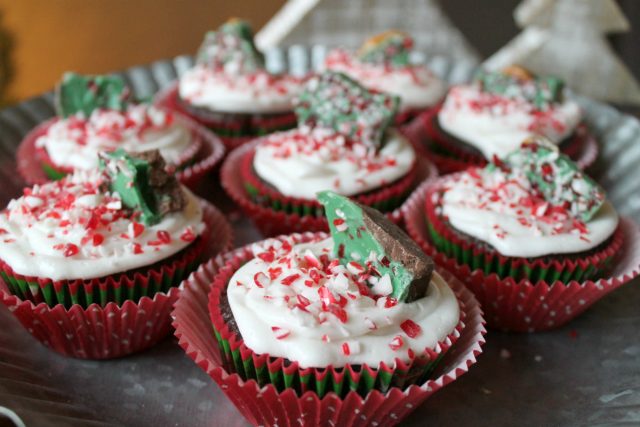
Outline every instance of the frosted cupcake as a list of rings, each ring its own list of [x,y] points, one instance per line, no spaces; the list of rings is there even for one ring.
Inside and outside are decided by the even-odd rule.
[[[398,105],[398,97],[366,89],[341,73],[327,72],[312,79],[300,97],[296,110],[299,124],[296,129],[272,134],[232,154],[225,163],[222,174],[223,186],[235,201],[255,218],[253,205],[273,213],[270,220],[266,212],[257,222],[280,223],[275,214],[295,215],[289,225],[319,223],[321,229],[326,229],[321,207],[314,197],[318,191],[329,190],[352,197],[360,202],[389,214],[399,207],[411,191],[423,177],[415,150],[409,141],[392,126]],[[309,227],[301,230],[312,230],[318,228]]]
[[[142,153],[157,149],[167,164],[179,172],[179,178],[183,181],[192,181],[195,175],[200,176],[210,170],[223,155],[224,149],[220,142],[190,121],[172,112],[145,104],[132,103],[130,92],[123,79],[117,76],[83,76],[72,73],[66,73],[57,88],[55,96],[57,117],[44,123],[31,132],[22,143],[18,153],[19,170],[29,183],[41,183],[47,180],[58,179],[77,170],[85,171],[98,168],[98,153],[120,149],[135,153]]]
[[[400,97],[401,102],[396,122],[400,124],[408,121],[419,113],[438,104],[446,92],[446,84],[429,70],[425,65],[412,63],[410,58],[413,47],[413,39],[408,35],[399,31],[391,30],[377,35],[367,40],[355,54],[340,48],[329,51],[324,64],[325,69],[344,73],[368,88],[390,93]]]
[[[424,116],[432,141],[432,150],[443,157],[444,170],[461,169],[470,164],[483,165],[495,156],[502,158],[519,147],[519,142],[531,136],[540,135],[546,138],[575,160],[582,161],[584,167],[594,160],[595,156],[585,152],[590,138],[583,123],[583,113],[578,103],[568,97],[562,81],[556,78],[547,76],[535,76],[523,68],[512,66],[500,72],[480,72],[473,83],[451,87],[440,110],[435,114]]]
[[[495,160],[484,168],[472,167],[463,172],[446,176],[417,190],[406,205],[405,216],[406,226],[413,239],[441,265],[459,277],[481,302],[490,326],[504,330],[531,332],[556,328],[570,321],[608,293],[638,276],[640,272],[640,250],[636,243],[640,237],[640,230],[630,219],[619,216],[600,187],[580,170],[568,157],[559,153],[556,146],[539,138],[526,142],[502,161]]]
[[[157,151],[129,155],[120,150],[103,156],[101,168],[76,172],[57,181],[25,189],[22,196],[11,201],[0,217],[0,299],[35,337],[61,353],[84,358],[106,358],[122,356],[152,345],[169,332],[171,307],[177,296],[177,286],[205,257],[227,248],[230,243],[230,228],[220,213],[210,205],[198,199],[171,175],[167,174],[163,159]],[[216,242],[209,237],[216,234]]]
[[[273,75],[265,69],[264,57],[256,48],[253,41],[253,33],[248,23],[237,19],[230,19],[216,31],[207,33],[204,41],[198,52],[195,66],[181,76],[177,86],[161,96],[157,102],[186,113],[219,135],[229,147],[234,147],[254,137],[296,126],[293,112],[293,100],[301,87],[300,79],[287,75]]]
[[[351,389],[365,396],[372,390],[385,392],[394,387],[404,388],[427,379],[437,363],[462,330],[461,313],[457,298],[444,279],[433,268],[433,262],[397,227],[377,211],[354,203],[332,192],[319,193],[331,227],[331,238],[300,243],[289,239],[267,241],[254,247],[253,258],[241,264],[230,262],[214,280],[209,306],[221,351],[231,368],[245,380],[254,379],[261,385],[272,384],[280,390],[293,388],[302,393],[310,391],[321,398],[330,391],[344,397]],[[269,373],[260,367],[269,364]]]
[[[497,273],[500,277],[527,278],[533,281],[559,279],[564,281],[592,279],[607,271],[621,242],[616,233],[619,223],[618,215],[601,188],[590,178],[581,172],[569,158],[559,153],[555,147],[546,141],[530,140],[505,158],[504,162],[495,161],[484,168],[471,168],[465,172],[445,178],[431,189],[427,198],[426,213],[430,224],[431,240],[439,250],[463,263],[469,263],[471,268]]]

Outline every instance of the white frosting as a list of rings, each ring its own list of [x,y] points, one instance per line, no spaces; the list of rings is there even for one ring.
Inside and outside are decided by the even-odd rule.
[[[533,191],[525,178],[507,180],[505,174],[495,171],[491,173],[480,169],[475,169],[477,174],[464,173],[450,179],[445,185],[447,189],[440,201],[442,213],[454,228],[491,245],[502,255],[516,257],[537,257],[547,255],[584,252],[599,245],[613,234],[618,224],[619,218],[613,206],[607,201],[593,219],[584,224],[562,210],[555,212],[540,198],[531,203]]]
[[[305,256],[317,258],[324,254],[330,257],[333,241],[328,239],[319,242],[295,245],[291,254],[281,248],[275,252],[275,259],[271,262],[256,258],[243,265],[232,277],[228,286],[228,301],[238,327],[246,345],[256,353],[280,357],[299,362],[302,367],[325,367],[331,365],[338,367],[348,364],[368,364],[376,368],[381,362],[392,364],[396,358],[407,361],[409,349],[417,355],[423,354],[426,349],[433,349],[453,331],[459,320],[459,306],[454,294],[439,274],[434,273],[427,296],[410,303],[401,303],[385,308],[388,297],[382,296],[375,298],[361,294],[354,278],[345,267],[336,264],[331,274],[314,283]],[[420,332],[411,339],[400,326],[407,319],[419,325]],[[331,298],[344,301],[342,320],[327,307]],[[282,273],[272,280],[267,276],[269,269],[282,268]],[[289,285],[283,285],[282,280],[294,274],[301,275]],[[393,341],[399,336],[403,344],[393,350]],[[259,273],[261,286],[256,285],[254,278]],[[291,259],[291,263],[281,262],[281,257]],[[259,254],[264,248],[253,250]]]
[[[123,210],[117,194],[112,195],[100,193],[97,189],[102,177],[96,170],[77,172],[62,180],[25,190],[25,195],[11,201],[0,217],[0,258],[19,274],[56,280],[87,279],[106,276],[146,266],[167,258],[183,249],[204,230],[201,207],[196,197],[184,187],[187,204],[182,212],[168,213],[158,224],[135,230],[129,215]],[[162,242],[158,232],[170,235],[170,242]],[[97,225],[94,229],[87,224],[93,216]],[[96,240],[92,237],[98,233],[102,239]]]
[[[300,128],[270,135],[256,148],[253,166],[258,176],[273,186],[281,193],[287,196],[308,199],[315,199],[317,191],[330,190],[349,196],[375,189],[392,182],[406,175],[412,167],[416,158],[415,151],[409,142],[396,130],[389,130],[384,147],[378,152],[373,152],[360,143],[347,143],[344,137],[328,129],[316,128]]]
[[[140,152],[158,149],[165,160],[169,163],[177,165],[183,160],[184,153],[192,144],[191,134],[185,127],[175,122],[173,114],[145,105],[136,105],[128,108],[126,112],[111,110],[96,110],[87,118],[78,115],[56,121],[47,130],[46,134],[36,139],[36,146],[44,148],[54,164],[60,167],[75,170],[88,170],[98,166],[98,153],[102,151],[111,151],[120,148],[130,152]]]
[[[394,67],[385,67],[380,65],[365,63],[356,60],[348,52],[338,49],[329,53],[324,64],[326,69],[345,73],[365,86],[369,88],[394,94],[401,97],[401,109],[418,109],[435,106],[445,94],[447,87],[445,83],[435,75],[424,65],[412,65],[404,68]]]
[[[553,105],[545,111],[537,111],[533,104],[523,99],[511,99],[490,93],[482,92],[477,84],[452,87],[438,115],[438,121],[443,130],[473,146],[483,153],[486,158],[491,159],[495,155],[503,157],[520,146],[522,141],[536,134],[543,135],[556,144],[571,135],[582,119],[582,112],[578,104],[566,97],[562,103]]]
[[[179,96],[192,105],[216,111],[235,113],[279,113],[293,110],[293,100],[302,87],[300,80],[289,76],[277,76],[261,71],[248,75],[227,73],[213,70],[200,64],[189,70],[179,79]]]

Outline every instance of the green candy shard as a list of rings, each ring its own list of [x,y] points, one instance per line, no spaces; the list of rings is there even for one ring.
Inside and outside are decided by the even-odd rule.
[[[300,125],[315,126],[329,128],[345,136],[353,141],[359,141],[369,147],[377,149],[382,146],[387,129],[392,125],[399,106],[400,98],[390,94],[369,90],[342,73],[328,71],[311,79],[297,100],[295,111]]]
[[[372,37],[365,42],[358,51],[357,58],[361,62],[386,65],[399,68],[406,67],[410,64],[409,56],[414,44],[412,38],[408,35],[402,32],[394,30],[389,30]]]
[[[102,109],[124,111],[129,103],[130,91],[121,77],[101,75],[93,76],[86,76],[73,73],[65,73],[61,83],[57,86],[55,103],[57,115],[65,118],[78,113],[83,113],[87,118],[95,109]]]
[[[264,55],[255,47],[253,32],[247,21],[241,20],[236,18],[232,18],[219,27],[218,31],[211,31],[207,33],[197,55],[197,63],[202,64],[215,69],[224,69],[236,73],[245,74],[254,72],[258,70],[264,69]]]
[[[586,222],[591,220],[605,202],[605,192],[595,181],[583,173],[569,157],[559,152],[556,146],[540,138],[526,140],[519,149],[509,154],[504,161],[505,165],[513,170],[519,170],[524,172],[527,179],[543,196],[546,201],[555,206],[565,206],[572,215]]]
[[[374,276],[378,276],[378,283],[390,280],[392,291],[390,296],[402,302],[410,302],[424,297],[427,293],[434,267],[433,260],[425,255],[415,242],[398,227],[387,219],[385,215],[374,209],[361,205],[331,191],[324,191],[317,194],[318,201],[323,205],[334,244],[333,253],[345,267],[351,262],[356,262]]]
[[[100,154],[100,167],[106,174],[108,178],[108,189],[113,193],[118,193],[124,206],[140,213],[140,221],[147,225],[157,224],[169,212],[181,211],[186,203],[182,189],[174,176],[166,172],[166,165],[159,152],[155,150],[133,154],[127,154],[122,148],[113,152]]]
[[[476,77],[476,81],[480,83],[483,91],[500,95],[510,98],[523,98],[535,105],[536,109],[541,110],[547,109],[550,105],[558,103],[562,101],[563,97],[564,81],[556,77],[548,76],[540,77],[532,76],[524,80],[512,74],[503,72],[492,72],[480,71]]]

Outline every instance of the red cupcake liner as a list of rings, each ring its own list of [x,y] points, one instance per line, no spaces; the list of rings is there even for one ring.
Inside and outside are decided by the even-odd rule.
[[[245,155],[252,150],[259,141],[247,144],[232,151],[227,157],[221,169],[221,183],[224,190],[247,216],[251,219],[264,236],[276,236],[282,234],[289,234],[297,232],[314,231],[328,231],[327,219],[322,216],[308,215],[300,215],[277,210],[254,202],[248,194],[245,187],[242,174],[242,161]],[[437,171],[434,165],[425,158],[418,156],[415,186],[421,182],[434,180],[437,175]],[[402,225],[403,220],[400,207],[386,214],[395,224]],[[381,199],[391,197],[385,193],[380,193]]]
[[[312,368],[303,368],[295,361],[288,363],[284,358],[254,353],[237,333],[230,329],[220,308],[230,280],[237,269],[254,257],[251,245],[232,252],[234,256],[222,266],[213,281],[209,295],[209,313],[223,356],[230,370],[239,374],[245,381],[252,378],[261,383],[272,383],[281,390],[278,382],[293,384],[300,388],[300,392],[314,390],[321,398],[326,390],[330,389],[340,396],[350,390],[355,390],[364,396],[374,388],[385,393],[390,386],[404,388],[421,379],[435,368],[439,360],[457,340],[464,328],[464,307],[460,308],[461,314],[459,323],[454,330],[433,349],[426,349],[424,353],[412,357],[408,362],[397,358],[390,364],[381,363],[377,366],[370,366],[366,364],[356,366],[350,365],[338,368],[332,366],[320,369]],[[312,236],[303,236],[298,234],[288,235],[296,244],[319,240],[327,237],[326,233],[319,233]],[[268,377],[265,369],[269,372]]]
[[[255,147],[260,142],[256,142],[249,151],[244,154],[240,163],[240,169],[243,181],[248,191],[255,202],[277,210],[281,210],[290,213],[296,213],[301,216],[307,215],[323,216],[323,211],[320,203],[315,200],[311,200],[285,196],[264,182],[255,172],[253,168],[253,162],[255,155]],[[378,189],[372,190],[366,193],[351,197],[361,204],[373,207],[383,212],[392,211],[404,201],[416,183],[417,166],[415,163],[408,173],[399,179]]]
[[[430,244],[440,252],[451,258],[457,258],[457,262],[470,265],[471,269],[479,268],[484,270],[486,274],[496,271],[501,277],[510,276],[517,280],[527,278],[534,282],[556,276],[564,282],[575,280],[581,281],[593,278],[605,271],[618,252],[623,243],[622,230],[618,227],[609,242],[596,249],[594,253],[574,259],[558,256],[554,259],[510,257],[502,255],[497,250],[492,250],[469,239],[465,239],[455,232],[436,212],[440,198],[440,192],[450,178],[446,177],[434,181],[432,185],[426,189],[425,200],[423,207],[430,234]],[[444,244],[438,244],[438,240],[443,241]],[[433,237],[434,234],[438,236],[436,241]]]
[[[573,281],[566,283],[559,281],[548,283],[544,281],[532,282],[526,279],[517,281],[512,278],[500,279],[496,273],[486,274],[480,269],[472,270],[468,266],[459,264],[454,260],[436,251],[429,241],[424,208],[429,184],[421,186],[410,198],[403,209],[407,231],[427,254],[433,257],[436,263],[452,272],[473,292],[485,311],[488,325],[493,328],[507,331],[524,332],[533,332],[553,329],[566,324],[610,292],[629,282],[640,274],[640,229],[633,221],[625,217],[620,220],[619,233],[624,239],[618,252],[615,264],[609,273],[597,280]]]
[[[306,426],[362,426],[366,425],[385,426],[396,425],[436,391],[460,377],[474,364],[484,342],[485,331],[481,310],[473,295],[450,273],[438,267],[438,271],[450,285],[463,305],[466,325],[455,345],[450,348],[439,364],[433,378],[420,385],[412,385],[403,390],[393,387],[385,393],[374,390],[364,397],[353,391],[341,398],[331,391],[322,398],[310,390],[299,396],[292,388],[279,392],[273,385],[259,386],[255,380],[243,381],[239,375],[225,370],[223,359],[220,353],[211,323],[207,306],[211,284],[225,262],[234,258],[234,253],[227,253],[205,264],[184,283],[184,287],[173,312],[175,334],[187,355],[213,379],[246,419],[253,425]],[[313,238],[315,234],[305,233],[302,238]]]
[[[180,287],[171,288],[168,292],[159,292],[151,298],[146,296],[136,302],[128,301],[121,305],[112,302],[102,307],[95,303],[86,308],[76,305],[67,309],[60,304],[50,307],[42,302],[37,304],[28,300],[23,300],[10,293],[6,283],[0,279],[0,300],[32,335],[46,346],[64,355],[84,359],[105,359],[119,357],[146,349],[167,335],[171,328],[170,312],[180,292]],[[216,238],[209,238],[210,245],[206,249],[205,256],[209,258],[225,250],[229,250],[232,245],[232,229],[220,211],[208,203],[203,201],[205,221],[208,225],[209,235]]]
[[[176,172],[177,179],[190,188],[194,189],[200,181],[218,165],[225,153],[225,147],[219,138],[189,118],[176,113],[176,119],[184,126],[188,128],[197,144],[197,150],[192,156],[188,164]],[[18,171],[29,185],[43,184],[52,180],[43,167],[47,167],[53,171],[59,172],[61,176],[72,171],[53,164],[46,151],[35,146],[37,139],[45,134],[50,126],[59,119],[54,118],[40,124],[27,134],[18,148],[16,155]]]
[[[179,97],[179,83],[176,82],[156,95],[154,103],[170,110],[177,111],[199,123],[218,135],[228,149],[233,149],[257,137],[273,132],[292,128],[297,125],[297,118],[293,112],[268,114],[250,114],[215,112],[207,115],[198,113],[197,109],[188,107]],[[250,134],[242,134],[247,130]]]
[[[461,171],[472,165],[483,166],[487,164],[487,160],[483,157],[463,149],[449,136],[438,128],[436,122],[441,105],[420,115],[407,126],[407,133],[416,145],[422,145],[430,153],[430,157],[437,166],[441,173],[446,174]],[[599,151],[597,142],[585,124],[580,124],[576,129],[572,138],[559,149],[577,163],[580,168],[584,170],[591,166],[595,162]]]

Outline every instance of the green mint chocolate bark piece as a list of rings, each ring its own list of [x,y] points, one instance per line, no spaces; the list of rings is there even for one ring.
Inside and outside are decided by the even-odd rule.
[[[126,109],[129,102],[130,92],[122,78],[118,76],[86,76],[73,73],[65,73],[61,83],[57,86],[56,93],[56,104],[57,115],[65,118],[78,113],[82,113],[88,117],[95,109],[104,109],[122,111]]]
[[[520,148],[508,155],[504,161],[507,166],[513,170],[519,170],[524,172],[528,181],[541,193],[546,201],[555,206],[565,206],[572,215],[586,222],[593,218],[605,201],[605,192],[595,181],[583,173],[569,157],[559,152],[557,147],[540,139],[531,139],[524,142]]]
[[[323,205],[334,244],[334,254],[344,266],[354,261],[377,276],[382,281],[387,275],[390,280],[392,288],[391,296],[402,302],[410,302],[424,297],[427,293],[434,267],[433,260],[424,254],[414,241],[398,227],[387,219],[385,215],[374,209],[361,205],[330,191],[319,192],[317,198]]]
[[[383,145],[385,133],[394,120],[399,104],[399,97],[382,92],[370,91],[344,74],[335,72],[327,72],[312,78],[299,96],[295,110],[300,125],[315,126],[329,128],[355,141],[359,141],[367,146],[377,149]]]
[[[413,46],[413,39],[408,35],[402,32],[394,30],[389,30],[372,37],[365,42],[358,51],[357,58],[359,61],[368,63],[386,65],[399,68],[410,66],[409,55]]]
[[[205,39],[198,52],[197,57],[197,62],[216,69],[221,69],[230,72],[244,74],[251,73],[264,68],[264,57],[255,45],[253,38],[253,32],[248,22],[236,18],[232,18],[219,27],[218,31],[210,31],[205,35]]]
[[[140,213],[140,220],[147,225],[157,224],[167,213],[181,211],[186,203],[183,192],[175,176],[166,172],[166,165],[159,151],[155,150],[132,154],[128,154],[124,150],[120,149],[113,152],[100,154],[100,167],[108,176],[109,191],[119,194],[123,205],[130,209]]]
[[[492,93],[511,98],[523,98],[535,105],[536,109],[541,110],[547,109],[551,105],[558,103],[562,101],[564,85],[562,80],[551,76],[537,77],[531,74],[527,71],[519,67],[511,67],[510,69],[499,72],[490,72],[482,71],[477,74],[476,79],[480,84],[484,92]]]

